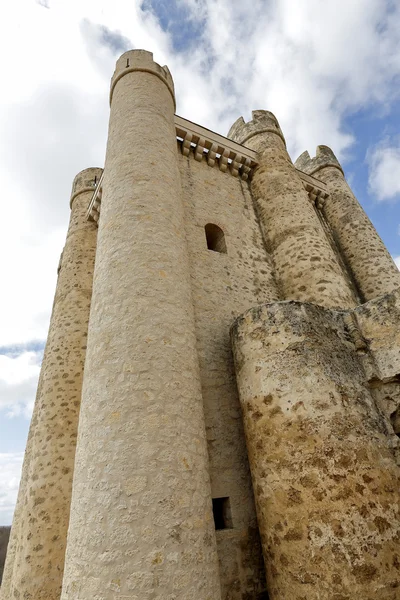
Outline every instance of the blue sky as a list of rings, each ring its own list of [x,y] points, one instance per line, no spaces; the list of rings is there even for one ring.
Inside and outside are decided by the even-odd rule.
[[[393,255],[400,262],[400,106],[399,102],[400,54],[400,5],[390,0],[336,0],[335,4],[312,0],[253,0],[250,4],[237,0],[102,0],[21,0],[0,5],[0,56],[4,85],[0,99],[0,176],[3,194],[0,240],[2,287],[0,306],[0,525],[11,521],[21,465],[49,319],[56,280],[56,271],[68,221],[68,202],[73,176],[85,167],[103,165],[107,131],[109,82],[117,57],[128,48],[143,48],[153,51],[155,60],[169,66],[175,81],[178,113],[224,135],[239,115],[250,120],[252,109],[271,109],[281,123],[293,161],[306,149],[314,156],[317,144],[330,145],[341,161],[353,189]]]

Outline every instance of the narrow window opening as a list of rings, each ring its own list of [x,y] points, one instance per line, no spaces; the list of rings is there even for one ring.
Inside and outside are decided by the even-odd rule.
[[[129,59],[127,59],[126,68],[128,68],[130,66]]]
[[[213,504],[213,512],[215,527],[216,530],[229,529],[233,528],[233,525],[231,512],[230,501],[229,497],[223,497],[221,498],[213,498],[212,502]]]
[[[207,246],[209,250],[221,253],[227,253],[225,238],[223,230],[215,224],[208,223],[205,227],[205,233],[207,242]]]

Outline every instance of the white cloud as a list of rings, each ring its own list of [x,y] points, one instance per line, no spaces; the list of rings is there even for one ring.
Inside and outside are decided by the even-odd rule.
[[[391,144],[390,140],[385,140],[368,151],[367,158],[369,166],[369,185],[371,193],[380,201],[394,200],[400,193],[400,146]]]
[[[23,458],[23,452],[17,453],[0,453],[0,524],[7,525],[11,524],[12,520],[12,517],[17,496],[20,478]]]
[[[0,411],[4,411],[8,417],[23,415],[28,418],[31,416],[40,369],[40,365],[42,357],[42,351],[24,351],[19,354],[13,355],[0,354]]]
[[[396,6],[389,12],[385,12],[387,5],[379,0],[340,0],[334,4],[316,0],[281,0],[277,2],[253,1],[250,9],[243,2],[228,0],[190,0],[193,18],[204,22],[204,35],[195,52],[191,52],[189,62],[196,65],[195,74],[208,54],[212,59],[212,66],[203,78],[203,86],[192,88],[190,76],[184,93],[187,98],[198,96],[208,108],[208,119],[226,130],[234,117],[242,113],[246,120],[254,108],[267,108],[275,112],[283,128],[291,151],[294,156],[306,149],[313,151],[316,145],[322,143],[333,146],[338,156],[342,155],[353,141],[352,134],[342,128],[343,116],[360,107],[373,103],[390,104],[398,92],[394,81],[400,70],[400,59],[397,49],[397,34],[400,18],[400,8]],[[229,80],[229,87],[225,92],[223,83]],[[185,108],[192,115],[189,102]],[[179,76],[176,67],[172,73]],[[199,100],[193,104],[196,111]]]
[[[396,256],[398,257],[394,257],[394,261],[400,271],[400,256]]]

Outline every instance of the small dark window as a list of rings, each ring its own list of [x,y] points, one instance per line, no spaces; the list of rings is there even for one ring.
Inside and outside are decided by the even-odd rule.
[[[205,227],[205,232],[207,243],[208,249],[216,252],[223,253],[227,253],[225,238],[224,234],[221,228],[214,224],[209,223]]]
[[[231,512],[230,501],[229,497],[223,497],[221,498],[213,498],[212,502],[213,504],[213,512],[215,527],[216,530],[227,529],[233,528],[232,517]]]

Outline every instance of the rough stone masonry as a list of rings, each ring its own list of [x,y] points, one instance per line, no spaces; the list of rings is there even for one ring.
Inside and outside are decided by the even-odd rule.
[[[111,82],[109,135],[104,169],[87,168],[74,179],[71,200],[71,219],[61,265],[0,594],[2,600],[398,600],[400,596],[400,274],[379,236],[347,184],[341,167],[331,149],[320,145],[314,158],[305,153],[293,165],[276,117],[268,111],[255,110],[249,123],[239,117],[226,138],[175,114],[175,89],[169,69],[154,62],[152,53],[135,49],[120,56]]]

